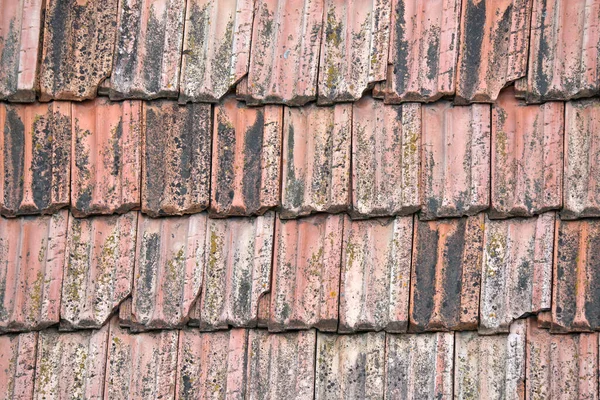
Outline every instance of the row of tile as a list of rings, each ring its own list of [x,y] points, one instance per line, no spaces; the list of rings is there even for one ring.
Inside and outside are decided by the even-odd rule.
[[[218,105],[192,104],[182,106],[169,100],[111,102],[103,98],[81,103],[58,102],[21,105],[0,103],[0,195],[0,213],[5,216],[50,213],[69,205],[75,216],[120,213],[139,208],[149,216],[178,215],[199,212],[208,208],[213,217],[262,214],[269,209],[279,209],[284,219],[321,212],[333,213],[347,211],[355,218],[407,215],[420,210],[423,220],[471,215],[490,208],[491,218],[535,215],[545,211],[562,209],[562,218],[600,217],[600,187],[596,184],[600,158],[600,99],[525,105],[514,97],[512,89],[503,92],[496,105],[454,106],[447,100],[429,104],[387,105],[368,96],[355,103],[324,107],[311,106],[295,108],[274,105],[250,108],[230,97]]]
[[[409,101],[427,102],[455,94],[458,102],[494,102],[502,86],[518,80],[519,92],[529,101],[565,100],[600,94],[600,70],[598,65],[600,0],[351,0],[56,0],[46,2],[39,0],[1,0],[0,6],[0,99],[34,101],[37,89],[41,100],[57,99],[80,100],[94,98],[99,90],[114,99],[133,98],[177,98],[181,101],[217,102],[228,92],[237,91],[238,96],[253,104],[280,103],[299,106],[316,99],[323,104],[356,100],[372,87],[390,103]]]

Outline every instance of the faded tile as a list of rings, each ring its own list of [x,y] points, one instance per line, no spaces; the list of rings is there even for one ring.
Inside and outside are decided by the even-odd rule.
[[[268,328],[268,325],[270,317],[270,313],[271,293],[266,293],[260,297],[258,302],[257,321],[257,328]]]
[[[552,320],[552,312],[550,311],[544,311],[542,312],[541,312],[536,316],[537,320],[537,327],[543,329],[549,329],[551,328]]]
[[[34,380],[38,334],[33,332],[12,335],[0,335],[0,365],[0,400],[6,400],[17,399],[24,400],[33,398]]]

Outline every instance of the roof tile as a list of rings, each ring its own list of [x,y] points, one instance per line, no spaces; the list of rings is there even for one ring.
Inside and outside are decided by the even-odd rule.
[[[16,335],[1,335],[0,338],[0,367],[0,399],[4,400],[19,399],[25,400],[33,398],[34,379],[36,356],[38,334],[34,332],[29,332]]]
[[[545,311],[541,312],[536,316],[537,320],[537,327],[541,329],[549,329],[551,328],[552,320],[552,313],[549,309],[549,311]]]
[[[268,328],[269,319],[270,317],[270,313],[271,293],[266,293],[260,297],[258,302],[257,319],[257,328]]]

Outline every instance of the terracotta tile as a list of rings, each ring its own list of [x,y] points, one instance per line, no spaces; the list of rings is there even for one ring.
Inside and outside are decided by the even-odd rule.
[[[531,318],[527,327],[526,392],[525,399],[598,399],[598,337],[596,333],[592,334],[550,335],[547,330],[537,328],[535,319]]]
[[[386,103],[396,103],[407,101],[434,101],[444,96],[453,95],[455,91],[455,75],[458,52],[458,41],[461,0],[431,0],[426,2],[419,0],[392,0],[392,22],[388,72],[386,94]]]
[[[324,26],[321,44],[319,70],[318,100],[319,104],[331,104],[335,102],[352,101],[358,100],[366,90],[377,81],[382,81],[386,78],[391,16],[391,0],[325,0],[324,11]]]
[[[316,332],[312,330],[273,334],[263,330],[254,329],[249,331],[248,358],[246,384],[246,399],[255,399],[274,400],[292,397],[299,400],[306,400],[313,399],[315,384],[315,364]]]
[[[544,312],[540,312],[537,316],[537,327],[541,329],[550,329],[552,322],[552,312],[550,311],[542,311]]]
[[[38,62],[42,18],[43,0],[0,0],[0,8],[3,12],[0,18],[0,100],[22,101],[31,102],[35,100],[35,91],[37,82]]]
[[[211,136],[211,106],[206,104],[192,104],[180,107],[176,102],[166,101],[155,101],[144,104],[144,114],[143,118],[145,129],[142,146],[142,211],[152,216],[173,215],[200,212],[208,207],[210,194]]]
[[[249,107],[229,96],[225,101],[215,107],[213,134],[213,143],[211,201],[210,213],[215,216],[247,215],[262,214],[268,209],[278,206],[280,199],[281,159],[283,111],[281,106]]]
[[[118,311],[118,318],[119,326],[124,327],[131,328],[132,310],[132,297],[127,297],[124,301],[120,303]]]
[[[114,63],[112,69],[110,99],[137,98],[149,99],[163,97],[177,97],[179,93],[179,79],[184,30],[184,24],[186,0],[119,0],[118,23],[114,56]]]
[[[415,229],[412,258],[410,313],[410,330],[417,332],[426,331],[469,330],[476,329],[478,321],[481,271],[484,235],[484,215],[480,214],[474,217],[427,222],[419,221],[415,222]]]
[[[551,102],[540,105],[526,105],[514,97],[514,91],[510,89],[502,92],[493,108],[492,119],[492,179],[491,209],[489,214],[494,218],[503,218],[513,216],[530,216],[549,210],[561,208],[562,203],[564,108],[564,103]]]
[[[454,339],[454,333],[425,333],[401,335],[386,334],[385,387],[385,399],[422,400],[452,400]]]
[[[511,219],[503,221],[491,221],[486,218],[482,272],[479,332],[484,334],[508,332],[511,324],[515,319],[544,310],[549,310],[551,306],[552,278],[552,270],[554,249],[555,213],[545,213],[536,218],[518,219]]]
[[[64,210],[52,216],[24,217],[17,219],[0,219],[0,331],[40,330],[59,322],[59,315],[61,296],[61,290],[67,231],[68,212]]]
[[[34,396],[35,400],[74,398],[103,399],[103,387],[107,354],[107,345],[109,333],[109,326],[105,325],[101,330],[85,330],[69,333],[59,332],[55,329],[50,329],[40,332],[38,341]]]
[[[71,201],[72,212],[77,218],[93,214],[102,214],[123,213],[140,206],[140,153],[142,128],[141,123],[141,101],[111,102],[104,98],[99,98],[93,101],[73,104],[73,131]]]
[[[561,214],[562,219],[572,219],[584,217],[600,217],[600,186],[598,177],[600,165],[600,100],[590,100],[567,102],[565,112],[564,171],[564,207]]]
[[[202,333],[196,329],[187,329],[180,331],[179,338],[176,391],[175,399],[230,399],[243,400],[245,394],[247,361],[248,331],[244,329],[234,329],[226,331]]]
[[[133,334],[119,327],[115,317],[110,324],[110,336],[108,342],[108,354],[104,392],[105,398],[114,399],[174,399],[176,383],[177,357],[179,331],[162,331]]]
[[[269,325],[270,331],[280,331],[290,329],[303,329],[315,327],[322,331],[336,331],[338,326],[339,291],[344,215],[335,215],[320,214],[309,217],[287,221],[276,218],[276,229]]]
[[[422,154],[423,170],[421,175],[422,205],[421,218],[426,219],[472,215],[488,208],[490,201],[490,109],[489,105],[477,104],[470,106],[453,106],[448,102],[438,102],[423,107],[422,126]]]
[[[227,329],[228,326],[239,327],[255,327],[257,323],[258,305],[260,297],[270,290],[275,212],[269,212],[263,216],[250,218],[209,219],[206,235],[206,263],[202,293],[197,303],[194,317],[202,330]]]
[[[407,103],[403,105],[386,105],[379,101],[366,96],[353,104],[352,177],[352,217],[359,218],[413,213],[420,208],[419,187],[419,176],[421,141],[421,106],[416,103]]]
[[[342,104],[331,107],[318,107],[313,105],[301,108],[285,108],[284,115],[283,162],[281,218],[290,218],[320,212],[337,213],[348,209],[350,198],[351,115],[353,110],[350,104]]]
[[[270,309],[271,297],[270,293],[266,293],[260,297],[258,302],[257,321],[257,328],[268,328],[268,325],[270,317]]]
[[[413,216],[399,217],[388,219],[374,219],[362,221],[352,221],[346,215],[344,223],[344,239],[342,259],[340,294],[340,332],[348,332],[370,330],[385,330],[389,332],[405,332],[408,325],[408,315],[413,227]]]
[[[196,101],[209,102],[217,102],[228,92],[232,90],[237,82],[248,73],[252,32],[252,23],[254,15],[254,0],[188,0],[182,60],[180,102]]]
[[[192,306],[200,293],[203,279],[205,259],[205,244],[207,221],[207,214],[196,214],[192,216],[154,219],[140,215],[138,222],[131,324],[132,328],[137,330],[181,327],[187,323]]]
[[[54,102],[49,104],[10,105],[5,103],[0,104],[0,155],[0,210],[3,215],[10,216],[27,214],[52,213],[69,204],[69,180],[71,157],[71,105],[66,102]]]
[[[345,335],[318,333],[317,338],[317,348],[316,352],[317,362],[315,376],[315,399],[383,399],[384,389],[385,337],[384,332],[372,333]]]
[[[0,353],[0,399],[5,400],[18,399],[23,400],[32,399],[33,395],[36,353],[38,334],[33,332],[29,332],[16,335],[4,335],[0,336],[0,347],[2,350]]]
[[[527,100],[533,102],[568,99],[595,95],[600,93],[599,59],[600,33],[598,22],[600,15],[600,0],[533,0],[530,46],[530,55],[528,67]]]
[[[494,102],[502,88],[509,83],[526,75],[527,69],[527,58],[529,46],[530,23],[532,0],[463,0],[462,5],[460,36],[460,46],[457,70],[457,79],[456,99],[457,103],[482,102]]]
[[[283,103],[289,105],[303,105],[312,100],[316,99],[319,58],[323,21],[324,0],[257,0],[255,4],[255,14],[253,24],[252,41],[246,99],[249,104],[266,103]]]
[[[70,217],[69,222],[66,259],[63,278],[61,306],[61,329],[82,328],[99,328],[106,323],[110,316],[124,299],[131,294],[135,259],[135,250],[138,212],[131,212],[120,216],[103,216],[81,219]]]
[[[81,100],[94,98],[101,82],[110,75],[113,62],[113,53],[117,31],[117,0],[46,0],[44,36],[41,58],[40,85],[41,90],[40,99],[45,102],[50,99]]]
[[[526,321],[521,320],[511,324],[509,334],[489,336],[480,336],[474,332],[456,332],[455,336],[454,399],[524,399],[525,386],[526,350]]]

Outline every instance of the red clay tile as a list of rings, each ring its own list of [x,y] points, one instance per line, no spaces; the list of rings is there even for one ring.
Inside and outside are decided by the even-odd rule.
[[[77,217],[99,214],[123,213],[140,206],[140,174],[141,170],[140,153],[142,129],[141,122],[142,105],[140,101],[111,102],[104,98],[99,98],[93,101],[72,104],[73,129],[71,203],[72,213]]]
[[[598,24],[600,17],[600,0],[533,0],[528,77],[526,98],[530,102],[538,102],[552,100],[562,100],[595,95],[600,93],[599,57],[600,35]]]
[[[253,399],[277,400],[292,397],[299,400],[313,399],[315,384],[315,358],[316,334],[315,330],[301,331],[275,334],[262,330],[250,330],[249,334],[247,374],[246,381],[246,399]]]
[[[344,223],[344,239],[342,259],[340,294],[340,332],[348,332],[370,330],[385,330],[389,332],[405,332],[408,325],[408,316],[413,228],[413,216],[399,217],[388,219],[373,219],[362,221],[352,221],[346,215]]]
[[[600,100],[588,100],[567,102],[565,113],[564,168],[564,207],[561,213],[562,219],[572,219],[584,217],[600,217],[600,186],[598,177],[600,173]]]
[[[494,102],[503,87],[509,83],[526,75],[527,69],[527,58],[529,45],[530,21],[532,0],[463,0],[462,5],[460,43],[456,82],[456,101],[460,103],[481,102]]]
[[[347,210],[350,202],[350,174],[352,106],[348,104],[342,104],[331,107],[319,107],[312,105],[302,108],[285,108],[284,115],[283,164],[282,189],[282,203],[281,218],[290,218],[318,212],[336,213]]]
[[[458,52],[458,41],[461,0],[432,0],[425,2],[421,0],[392,0],[392,23],[389,56],[389,63],[385,98],[387,103],[398,103],[406,101],[434,101],[444,96],[453,95],[455,91],[455,71]]]
[[[17,219],[5,219],[0,216],[0,332],[7,331],[39,330],[59,322],[61,290],[67,231],[68,212],[64,210],[52,216],[22,217]]]
[[[188,0],[186,18],[181,70],[181,85],[179,101],[184,102],[192,101],[217,102],[227,93],[233,89],[236,83],[242,79],[248,72],[252,31],[252,23],[254,15],[254,0]]]
[[[481,269],[484,237],[484,215],[480,214],[474,217],[427,222],[421,221],[415,222],[415,229],[412,258],[410,313],[410,330],[417,332],[426,331],[469,330],[477,328],[479,305]]]
[[[248,218],[209,219],[206,235],[206,263],[202,293],[197,302],[194,318],[202,330],[227,329],[228,326],[239,327],[255,327],[257,323],[258,305],[260,297],[270,290],[275,212],[268,212],[263,216]]]
[[[270,317],[270,309],[271,297],[270,293],[266,293],[259,298],[257,316],[257,328],[268,328],[268,325]]]
[[[175,399],[244,399],[246,378],[248,335],[248,331],[244,329],[234,329],[226,331],[203,333],[195,329],[186,329],[179,332],[177,376]]]
[[[422,206],[421,218],[428,219],[473,215],[489,207],[490,185],[490,124],[491,118],[489,105],[477,104],[470,106],[453,106],[448,102],[439,102],[422,107],[422,152],[423,170],[421,174]]]
[[[262,214],[267,210],[279,205],[280,197],[280,178],[283,117],[282,106],[248,107],[229,96],[225,101],[216,106],[214,118],[211,196],[210,212],[212,216],[250,215]]]
[[[549,329],[551,328],[552,320],[552,312],[550,311],[543,311],[538,314],[536,318],[537,318],[537,326],[538,328]]]
[[[513,89],[509,89],[502,92],[493,108],[492,119],[492,168],[492,187],[490,215],[494,218],[502,218],[514,216],[531,216],[549,210],[561,208],[562,203],[564,108],[564,103],[551,102],[540,105],[527,105],[515,98]]]
[[[110,95],[111,99],[135,98],[149,99],[163,97],[177,97],[179,93],[179,80],[181,56],[183,40],[186,0],[119,0],[118,25],[111,78]]]
[[[385,337],[384,332],[372,333],[345,335],[318,333],[316,354],[317,360],[315,379],[316,386],[314,399],[318,400],[327,399],[383,399],[384,389]]]
[[[492,221],[486,218],[482,272],[479,332],[484,334],[508,332],[511,324],[515,319],[544,310],[549,310],[551,306],[552,284],[552,270],[554,250],[555,213],[545,213],[536,218],[512,219],[501,221]]]
[[[385,387],[385,399],[393,399],[419,400],[424,399],[452,400],[453,373],[454,333],[426,333],[424,334],[414,334],[400,335],[386,334]]]
[[[416,103],[407,103],[403,105],[386,105],[379,101],[366,96],[353,104],[352,175],[352,217],[359,218],[413,213],[420,208],[419,187],[419,175],[421,143],[421,106]]]
[[[110,75],[113,62],[113,53],[117,31],[117,8],[118,0],[46,0],[44,36],[41,57],[42,64],[39,78],[41,91],[39,100],[46,101],[50,99],[81,100],[94,98],[101,82]]]
[[[33,332],[29,332],[16,335],[0,335],[0,365],[0,399],[5,400],[17,399],[22,400],[32,399],[33,397],[35,366],[38,334]]]
[[[315,327],[322,331],[336,331],[338,326],[338,315],[340,271],[344,217],[343,215],[318,214],[310,217],[287,221],[276,218],[276,229],[269,325],[270,331],[280,331],[290,329],[303,329]]]
[[[66,102],[54,102],[49,104],[10,105],[5,103],[0,104],[0,155],[0,212],[6,216],[11,216],[27,214],[52,213],[69,204],[69,178],[71,158],[71,105]]]
[[[176,102],[166,101],[145,102],[143,119],[145,128],[142,144],[142,211],[152,216],[175,215],[199,212],[208,207],[210,195],[211,133],[211,107],[207,104],[192,104],[180,107]]]
[[[120,327],[124,327],[131,328],[132,304],[132,297],[128,297],[119,305],[118,312],[118,319]]]
[[[244,98],[249,104],[270,103],[281,103],[289,105],[302,105],[316,98],[319,58],[323,21],[324,0],[256,0],[247,88]]]
[[[0,100],[20,101],[31,102],[35,100],[35,91],[37,82],[38,62],[42,18],[43,0],[0,0],[0,7],[2,14],[0,18]]]
[[[335,102],[352,101],[358,100],[366,90],[377,81],[386,80],[388,46],[389,48],[391,1],[386,0],[325,0],[324,21],[324,27],[320,53],[318,93],[318,104],[331,104]]]
[[[107,322],[110,316],[124,299],[131,294],[135,257],[136,236],[138,212],[131,212],[120,216],[103,216],[81,219],[70,217],[69,222],[66,259],[63,278],[61,306],[61,329],[84,328],[99,328]]]

